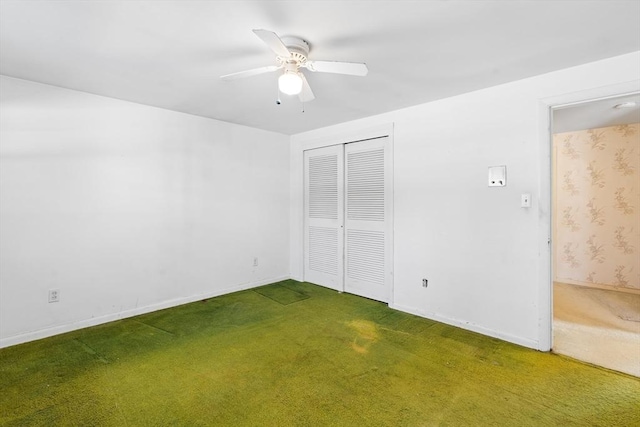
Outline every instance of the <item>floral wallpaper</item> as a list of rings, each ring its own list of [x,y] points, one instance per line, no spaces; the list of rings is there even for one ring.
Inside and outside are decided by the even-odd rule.
[[[554,222],[555,280],[568,283],[593,284],[640,289],[640,123],[556,134],[553,137],[554,151],[554,195],[555,217]]]

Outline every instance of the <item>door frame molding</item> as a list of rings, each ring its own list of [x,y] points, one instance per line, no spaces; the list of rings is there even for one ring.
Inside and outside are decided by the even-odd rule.
[[[292,137],[290,157],[291,167],[291,200],[290,219],[292,223],[290,241],[291,265],[290,263],[291,278],[295,280],[304,281],[304,152],[308,150],[384,137],[388,137],[389,151],[389,163],[390,167],[389,176],[390,181],[389,185],[392,190],[390,201],[391,205],[391,233],[389,245],[391,249],[390,257],[391,261],[391,286],[388,304],[393,305],[393,296],[395,263],[393,255],[394,249],[394,228],[393,215],[394,197],[393,193],[394,185],[393,157],[394,149],[394,123],[386,123],[377,126],[340,131],[330,130],[320,137],[310,138],[305,138],[303,134]]]
[[[539,202],[538,243],[538,282],[538,351],[551,351],[553,344],[553,267],[552,218],[552,156],[553,111],[557,109],[608,98],[622,96],[640,91],[640,80],[633,80],[628,82],[579,91],[546,98],[539,99],[538,106],[538,135],[540,152],[539,163],[539,177],[538,198]]]

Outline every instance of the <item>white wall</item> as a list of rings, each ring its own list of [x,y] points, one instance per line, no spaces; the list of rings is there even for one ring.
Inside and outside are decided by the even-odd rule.
[[[289,137],[278,134],[2,76],[0,86],[0,347],[147,311],[275,281],[289,276]],[[60,289],[61,302],[47,303],[48,289]],[[259,258],[259,267],[253,267],[253,257]]]
[[[549,104],[610,93],[630,87],[640,89],[640,52],[630,54],[376,116],[293,136],[291,152],[291,273],[293,278],[303,279],[302,256],[302,149],[383,133],[392,123],[394,143],[394,287],[392,307],[467,328],[534,348],[548,350],[550,337],[549,214],[550,193],[549,184]],[[488,188],[487,167],[493,165],[507,165],[507,187]],[[520,208],[520,193],[533,194],[533,206],[529,209]],[[429,278],[429,288],[421,287],[421,278]]]

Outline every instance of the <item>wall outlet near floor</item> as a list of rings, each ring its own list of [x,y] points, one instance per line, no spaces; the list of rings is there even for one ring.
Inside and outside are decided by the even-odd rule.
[[[422,286],[426,288],[428,287],[428,279],[424,278],[422,280]]]
[[[58,289],[50,289],[49,291],[48,298],[48,302],[50,303],[59,302],[60,294],[60,290]]]
[[[257,267],[259,263],[258,262],[258,258],[256,257],[254,257],[253,262],[253,266],[256,267]]]

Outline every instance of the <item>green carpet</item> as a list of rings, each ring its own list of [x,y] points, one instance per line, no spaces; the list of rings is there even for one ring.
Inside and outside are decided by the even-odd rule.
[[[293,288],[285,282],[259,287],[252,290],[281,304],[286,305],[309,298],[309,295],[298,291]]]
[[[266,287],[235,293],[0,350],[0,424],[7,426],[325,426],[597,426],[640,426],[640,379],[535,351],[390,309],[384,304],[304,283],[288,281]]]

